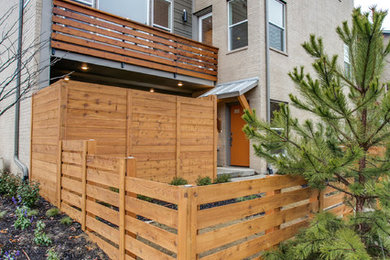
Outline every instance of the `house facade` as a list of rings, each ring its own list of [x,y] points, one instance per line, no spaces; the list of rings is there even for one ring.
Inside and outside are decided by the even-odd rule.
[[[218,106],[218,165],[248,167],[262,174],[266,171],[266,163],[254,155],[249,143],[241,130],[244,123],[241,116],[245,107],[254,108],[262,119],[266,119],[268,114],[277,108],[280,102],[289,103],[288,94],[295,91],[292,83],[287,74],[293,67],[303,65],[310,71],[311,60],[300,45],[313,33],[323,37],[329,52],[344,57],[344,45],[338,40],[335,30],[336,26],[350,17],[354,0],[311,1],[307,0],[289,1],[269,0],[265,1],[245,0],[134,0],[130,1],[114,0],[24,0],[25,16],[23,28],[23,46],[27,46],[33,42],[43,42],[48,44],[35,54],[36,65],[41,71],[36,80],[35,89],[42,88],[61,78],[178,95],[197,97],[203,95],[215,94],[219,97]],[[0,157],[4,158],[6,164],[14,173],[18,169],[12,160],[14,152],[14,112],[12,108],[0,118]],[[26,98],[21,103],[19,142],[19,159],[28,166],[30,161],[30,99]],[[300,118],[308,116],[293,109],[293,113]],[[9,8],[19,4],[14,0],[6,3]],[[13,12],[14,18],[17,19],[17,12]],[[209,90],[222,91],[213,93]]]
[[[304,66],[307,72],[311,72],[312,59],[306,54],[301,45],[312,34],[322,37],[329,54],[338,54],[340,66],[344,66],[344,45],[338,38],[334,29],[344,21],[348,20],[353,9],[353,0],[311,1],[307,0],[289,1],[274,0],[262,1],[240,0],[223,1],[213,0],[195,0],[193,23],[201,23],[204,17],[212,21],[212,44],[219,48],[218,85],[212,92],[218,95],[218,116],[220,123],[218,149],[218,166],[234,166],[249,167],[260,173],[266,173],[266,163],[255,155],[249,142],[243,135],[241,130],[244,124],[241,118],[243,108],[236,96],[244,95],[251,109],[256,109],[257,114],[262,120],[267,120],[267,98],[270,103],[269,108],[270,120],[274,110],[278,109],[279,103],[289,103],[289,93],[296,93],[295,86],[287,74],[296,66]],[[310,116],[292,107],[292,112],[295,117],[302,119]],[[194,30],[194,36],[201,40],[203,35],[195,35],[202,30]],[[216,91],[220,86],[222,91]]]

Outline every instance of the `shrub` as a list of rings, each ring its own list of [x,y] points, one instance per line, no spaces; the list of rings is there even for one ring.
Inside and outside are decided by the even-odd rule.
[[[139,195],[138,193],[137,197],[138,199],[143,200],[148,202],[152,202],[154,200],[151,198],[143,195]]]
[[[64,217],[60,220],[61,225],[62,224],[68,226],[72,224],[73,222],[73,220],[68,216],[66,216]]]
[[[29,217],[36,216],[39,214],[39,211],[36,209],[33,210],[29,209],[27,213],[28,218]]]
[[[18,206],[15,211],[15,214],[17,218],[14,223],[14,228],[23,230],[27,228],[31,225],[33,218],[31,218],[29,219],[27,214],[28,210],[28,207],[24,206]]]
[[[230,182],[231,178],[229,174],[220,174],[222,175],[217,175],[217,177],[214,181],[214,184],[223,183]]]
[[[199,176],[196,181],[196,185],[199,186],[203,186],[212,184],[212,182],[211,178],[207,176],[205,177],[203,177]]]
[[[36,204],[39,198],[39,183],[35,182],[28,183],[26,182],[22,182],[17,189],[17,195],[21,196],[22,202],[23,204],[30,208],[34,207]]]
[[[9,198],[16,197],[17,195],[17,190],[20,184],[21,184],[21,180],[17,177],[13,175],[7,173],[0,175],[0,194],[4,195]]]
[[[54,248],[51,248],[47,250],[46,253],[47,257],[46,260],[60,260],[59,256],[58,255],[54,250]]]
[[[170,185],[178,186],[183,185],[184,185],[188,184],[187,180],[186,180],[181,177],[174,177],[170,183]]]
[[[34,231],[34,242],[38,245],[43,245],[47,246],[51,244],[52,242],[51,240],[44,231],[44,228],[47,226],[42,222],[44,221],[39,220],[36,224],[36,228]]]
[[[46,211],[46,216],[49,217],[53,217],[59,215],[60,213],[59,209],[55,207],[52,208]]]

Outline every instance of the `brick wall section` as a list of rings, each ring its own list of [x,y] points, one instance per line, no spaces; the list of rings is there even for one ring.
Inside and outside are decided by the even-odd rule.
[[[13,108],[0,117],[0,157],[4,158],[5,166],[15,174],[20,174],[20,170],[16,166],[13,161],[14,147],[14,122],[15,110]],[[39,40],[40,30],[40,8],[42,0],[30,0],[26,7],[24,17],[23,40],[23,44],[24,48],[31,46]],[[20,143],[19,150],[20,160],[29,167],[30,161],[30,130],[31,108],[31,99],[29,94],[21,103],[20,110]],[[9,18],[9,24],[4,26],[8,26],[13,22],[18,20],[18,0],[9,0],[2,3],[2,9],[1,14],[10,8],[16,5],[17,9],[13,12],[13,16]],[[32,71],[37,67],[34,59],[28,66],[30,71]],[[6,102],[0,103],[0,107],[4,107],[9,102],[14,101],[15,97],[13,96]],[[6,77],[8,73],[0,73],[0,80],[2,80]],[[10,66],[9,72],[16,68],[16,62]],[[17,39],[17,31],[15,32],[13,41]],[[5,57],[0,57],[4,61]],[[17,48],[15,42],[15,50]],[[37,54],[36,57],[38,61]]]

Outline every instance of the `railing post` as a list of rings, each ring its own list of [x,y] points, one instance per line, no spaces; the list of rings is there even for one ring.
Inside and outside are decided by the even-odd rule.
[[[125,208],[126,178],[126,163],[125,159],[120,159],[119,162],[119,230],[120,234],[119,245],[119,258],[120,260],[124,260],[125,258],[125,237],[126,231],[125,218],[126,212]]]
[[[62,152],[63,142],[64,141],[60,140],[58,145],[57,168],[57,180],[56,178],[57,184],[56,190],[57,200],[57,208],[61,210],[61,197],[62,179]]]
[[[182,260],[193,260],[197,258],[196,248],[197,224],[197,203],[198,191],[197,187],[181,187],[180,190],[178,208],[178,250],[177,259]]]

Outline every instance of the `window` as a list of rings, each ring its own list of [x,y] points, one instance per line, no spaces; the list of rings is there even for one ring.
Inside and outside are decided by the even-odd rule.
[[[92,7],[94,3],[94,0],[75,0],[73,1],[78,2]]]
[[[270,103],[270,109],[271,123],[274,119],[274,113],[275,111],[279,111],[280,109],[280,104],[281,104],[284,102],[276,101],[271,100]]]
[[[171,23],[172,19],[172,1],[170,0],[154,0],[153,9],[153,26],[169,31],[171,31],[171,27],[172,27]]]
[[[229,41],[229,50],[233,50],[244,47],[248,45],[248,30],[247,7],[247,0],[232,0],[228,2],[228,17],[229,21],[228,22],[229,26],[228,31],[229,37],[228,35]]]
[[[136,21],[145,24],[149,24],[148,22],[149,16],[148,18],[149,10],[149,0],[114,0],[116,1],[108,0],[97,0],[99,9],[116,15]],[[82,0],[85,1],[87,0]]]
[[[212,45],[212,13],[209,13],[199,18],[199,41],[209,45]]]
[[[285,3],[278,0],[270,0],[268,9],[269,13],[269,43],[272,48],[282,51],[286,51],[285,28]]]
[[[351,76],[351,68],[349,52],[349,48],[348,46],[344,44],[344,73],[346,77],[350,78]]]

